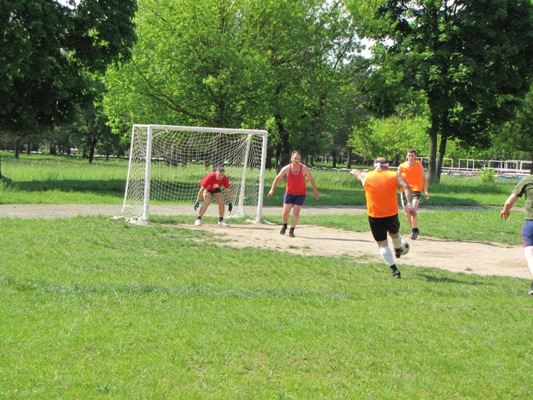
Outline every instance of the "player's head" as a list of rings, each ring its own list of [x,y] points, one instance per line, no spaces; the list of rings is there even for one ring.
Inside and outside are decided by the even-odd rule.
[[[300,152],[297,151],[293,151],[291,155],[291,161],[295,163],[300,163],[301,161],[301,156]]]
[[[409,160],[415,160],[417,155],[416,150],[414,148],[410,148],[407,152],[406,159]]]
[[[384,157],[379,157],[374,160],[374,166],[376,170],[383,170],[388,169],[389,165],[389,164],[388,160]]]
[[[219,181],[225,174],[225,170],[223,166],[219,166],[215,168],[216,176]]]

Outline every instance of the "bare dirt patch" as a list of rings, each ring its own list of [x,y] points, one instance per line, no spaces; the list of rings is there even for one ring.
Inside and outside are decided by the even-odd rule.
[[[205,224],[199,227],[188,225],[179,225],[186,228],[206,230],[222,236],[226,240],[221,244],[239,248],[258,247],[296,254],[322,256],[339,256],[344,255],[353,256],[355,260],[382,262],[377,250],[377,246],[369,232],[359,233],[310,225],[297,226],[295,238],[279,235],[280,225],[251,224],[247,225],[231,225],[226,227],[210,224]],[[525,261],[522,247],[480,242],[462,242],[420,237],[415,241],[408,240],[411,245],[410,253],[400,258],[397,264],[400,269],[402,265],[410,265],[439,268],[455,272],[462,272],[470,274],[506,276],[529,279],[529,274]]]
[[[200,229],[219,234],[225,239],[222,244],[238,248],[257,247],[297,254],[335,257],[343,255],[351,256],[356,260],[381,262],[374,242],[370,232],[359,233],[310,225],[299,225],[296,230],[296,238],[279,235],[280,226],[257,223],[224,227],[208,223],[196,228],[191,222],[191,225],[178,225],[190,229]],[[496,243],[480,242],[453,241],[421,237],[414,241],[410,241],[411,247],[410,253],[398,260],[398,266],[409,265],[439,268],[455,272],[484,275],[496,275],[530,279],[529,273],[521,246],[508,246]],[[93,215],[116,216],[121,214],[121,206],[117,205],[0,205],[0,217],[35,218],[61,218],[82,215]],[[366,211],[362,207],[305,207],[305,214],[360,213]],[[183,206],[164,206],[151,209],[154,213],[168,215],[183,213]],[[264,209],[265,216],[276,216],[269,220],[278,220],[281,210],[278,206]],[[192,216],[191,207],[185,207]]]

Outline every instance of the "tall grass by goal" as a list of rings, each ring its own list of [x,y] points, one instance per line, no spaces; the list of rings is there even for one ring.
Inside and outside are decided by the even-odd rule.
[[[122,214],[125,219],[135,223],[149,223],[150,205],[189,205],[190,207],[176,208],[184,214],[194,214],[193,206],[199,189],[199,183],[206,173],[211,172],[218,166],[223,166],[229,179],[234,205],[233,216],[240,217],[253,213],[257,222],[262,220],[262,210],[265,166],[268,133],[263,130],[235,129],[200,127],[153,125],[143,125],[137,124],[132,127],[132,132],[128,171]]]

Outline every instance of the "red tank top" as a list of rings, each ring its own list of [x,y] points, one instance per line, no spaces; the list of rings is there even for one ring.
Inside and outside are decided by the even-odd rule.
[[[288,173],[287,175],[286,194],[297,195],[306,195],[307,191],[305,177],[303,173],[303,166],[301,163],[299,170],[296,174],[293,172],[292,165],[289,165]]]

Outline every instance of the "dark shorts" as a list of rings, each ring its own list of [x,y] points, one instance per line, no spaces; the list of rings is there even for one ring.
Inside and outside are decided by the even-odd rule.
[[[400,226],[398,215],[397,213],[396,215],[388,217],[378,218],[368,217],[370,228],[375,241],[382,241],[387,240],[388,236],[386,235],[389,233],[395,234],[399,232]]]
[[[284,204],[291,204],[301,206],[303,205],[306,197],[306,195],[297,195],[285,194],[284,197]]]
[[[422,199],[421,192],[417,191],[413,191],[412,194],[412,199],[415,200],[416,198],[420,203]],[[401,194],[401,203],[403,207],[406,207],[408,202],[404,191]]]
[[[217,193],[222,193],[220,186],[219,188],[218,188],[211,190],[206,190],[212,195],[213,195]]]
[[[526,247],[533,246],[533,220],[526,220],[522,227],[521,232],[524,247]]]

